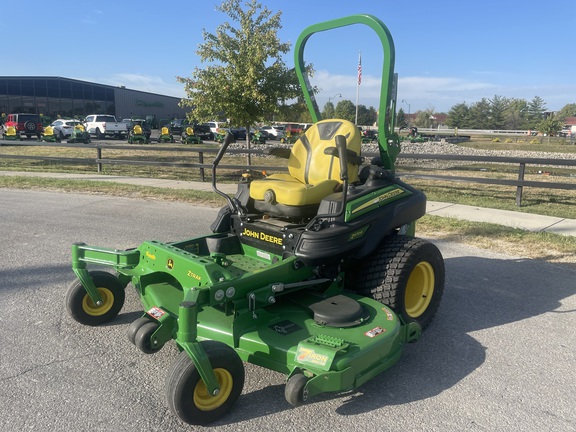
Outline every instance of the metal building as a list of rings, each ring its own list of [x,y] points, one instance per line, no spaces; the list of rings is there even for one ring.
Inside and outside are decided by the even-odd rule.
[[[55,119],[60,117],[64,118],[83,117],[90,114],[113,114],[119,119],[136,116],[144,118],[153,119],[157,122],[168,119],[185,117],[185,110],[178,106],[180,98],[135,90],[60,77],[46,77],[40,76],[22,77],[0,76],[0,114],[19,113],[31,113],[40,114]]]

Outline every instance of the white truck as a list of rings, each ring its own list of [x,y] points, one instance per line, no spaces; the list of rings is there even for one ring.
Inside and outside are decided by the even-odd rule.
[[[127,123],[118,121],[113,115],[97,114],[93,114],[86,116],[84,123],[86,131],[91,135],[95,135],[99,140],[107,136],[111,136],[122,139],[126,138],[128,134]]]

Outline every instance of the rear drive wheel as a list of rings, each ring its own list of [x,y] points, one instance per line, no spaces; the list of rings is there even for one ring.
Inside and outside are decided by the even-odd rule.
[[[425,240],[401,235],[393,235],[385,238],[379,249],[363,264],[362,269],[356,278],[358,291],[361,295],[370,297],[392,308],[397,314],[401,315],[405,322],[415,321],[424,329],[430,324],[438,309],[444,289],[445,271],[443,257],[435,245]]]
[[[101,271],[94,271],[90,273],[98,292],[102,298],[102,304],[98,305],[94,303],[79,280],[76,280],[69,288],[66,298],[66,305],[70,316],[78,322],[85,325],[96,326],[110,321],[116,317],[123,306],[125,298],[125,294],[124,287],[118,279],[113,275],[107,272]]]
[[[170,409],[184,422],[195,425],[204,425],[217,420],[230,411],[240,395],[244,384],[244,369],[242,361],[234,349],[220,342],[214,341],[203,341],[201,344],[210,362],[219,384],[220,390],[217,395],[209,394],[206,386],[200,376],[196,367],[186,352],[182,351],[168,373],[166,385],[167,399]]]

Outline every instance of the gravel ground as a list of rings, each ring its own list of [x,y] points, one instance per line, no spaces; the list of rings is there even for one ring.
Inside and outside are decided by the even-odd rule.
[[[469,148],[450,143],[442,142],[408,143],[402,143],[402,153],[411,154],[416,154],[420,153],[425,154],[465,155],[497,156],[504,157],[539,158],[548,158],[572,160],[576,160],[576,153],[554,153],[542,151],[529,151],[507,150],[486,150]],[[377,145],[373,145],[374,150],[368,151],[377,151]]]
[[[401,152],[405,154],[427,154],[473,156],[511,157],[524,158],[541,158],[571,160],[576,161],[576,153],[560,153],[540,151],[510,150],[487,150],[470,148],[451,143],[436,141],[428,141],[430,142],[416,143],[402,142]],[[406,159],[400,158],[396,161],[398,166],[421,166],[430,169],[439,169],[457,165],[469,165],[471,161],[442,161],[430,159],[424,160]],[[261,145],[251,145],[251,150],[278,147],[290,148],[292,144],[284,144],[274,141],[269,141],[265,144]],[[374,143],[370,144],[362,144],[362,150],[363,154],[378,153],[378,145]],[[230,148],[234,148],[239,149],[246,148],[246,144],[244,142],[231,144]]]

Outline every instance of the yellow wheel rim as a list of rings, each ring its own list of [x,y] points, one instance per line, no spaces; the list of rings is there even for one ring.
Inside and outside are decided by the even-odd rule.
[[[422,315],[428,309],[434,293],[435,277],[433,267],[427,262],[424,261],[417,264],[411,273],[406,286],[405,295],[405,305],[406,311],[411,318],[416,318]]]
[[[219,384],[220,390],[218,395],[214,396],[210,395],[204,382],[200,379],[195,387],[193,396],[196,407],[202,411],[210,411],[216,409],[226,402],[231,393],[233,385],[233,381],[232,376],[228,370],[220,368],[214,369],[214,373]]]
[[[108,312],[112,307],[114,303],[114,294],[107,288],[97,288],[97,290],[100,295],[102,299],[102,304],[98,307],[86,293],[82,301],[82,307],[85,313],[91,316],[101,316]]]

